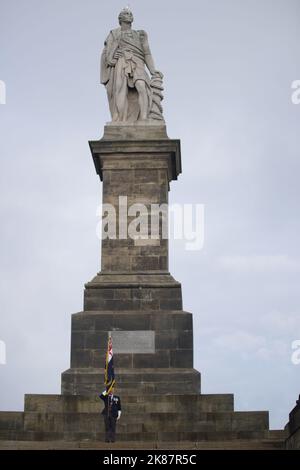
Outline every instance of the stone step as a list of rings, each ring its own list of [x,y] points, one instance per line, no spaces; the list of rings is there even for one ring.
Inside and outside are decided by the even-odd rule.
[[[122,396],[127,395],[135,395],[138,393],[149,396],[154,394],[158,395],[171,394],[176,394],[178,393],[187,395],[192,394],[199,393],[199,387],[194,387],[193,384],[188,382],[175,385],[168,382],[162,382],[157,384],[143,383],[137,383],[135,387],[129,384],[121,385],[119,383],[115,393]],[[103,383],[78,384],[75,379],[68,384],[64,380],[64,387],[62,391],[62,395],[77,395],[94,396],[99,394],[103,389]]]
[[[268,439],[281,440],[285,440],[288,436],[288,434],[287,430],[283,429],[281,430],[269,430],[268,433]]]
[[[279,445],[284,441],[268,439],[266,431],[230,431],[226,432],[220,431],[211,432],[199,431],[171,431],[169,432],[135,432],[127,433],[117,432],[117,441],[130,443],[130,448],[133,448],[136,443],[147,442],[147,447],[154,443],[176,443],[181,446],[184,442],[195,444],[201,442],[205,443],[210,442],[223,442],[243,440],[265,441],[269,443],[269,447]],[[42,441],[56,441],[75,442],[84,441],[87,448],[93,448],[94,445],[100,443],[102,444],[105,439],[105,434],[102,432],[91,432],[87,433],[81,432],[62,432],[58,433],[52,432],[38,432],[28,431],[24,432],[0,431],[0,441],[35,441],[34,445]]]
[[[152,382],[164,380],[164,377],[173,382],[179,381],[180,382],[185,380],[190,377],[198,377],[199,373],[198,371],[192,368],[154,368],[150,367],[144,368],[115,368],[115,373],[118,383],[126,382],[130,382],[134,383],[140,380]],[[92,376],[96,375],[103,380],[104,377],[104,368],[77,368],[73,369],[71,368],[63,373],[66,374],[79,374],[84,373]]]
[[[266,431],[268,427],[268,412],[224,412],[162,413],[123,414],[118,426],[119,432],[127,434],[135,433],[168,432],[174,431],[181,432],[215,432],[219,431],[226,432],[245,432]],[[23,413],[3,412],[0,415],[0,423],[1,439],[11,439],[20,432],[35,432],[42,435],[49,433],[60,434],[73,434],[75,429],[79,429],[88,439],[95,433],[102,432],[104,427],[102,416],[98,413],[49,413],[27,412]]]
[[[78,441],[68,442],[64,440],[52,441],[8,441],[0,440],[0,450],[70,450],[74,449],[97,450],[132,450],[137,449],[156,450],[160,449],[171,450],[258,450],[281,450],[285,448],[284,439],[269,439],[263,438],[259,440],[255,439],[248,440],[240,439],[211,441],[213,440],[169,442],[167,441],[162,442],[152,441],[118,441],[113,444],[100,441]]]
[[[122,395],[121,399],[123,410],[129,413],[141,413],[160,412],[160,413],[191,410],[212,412],[219,411],[233,411],[234,401],[232,394],[201,394],[179,395]],[[70,412],[87,413],[99,412],[103,406],[102,400],[97,396],[90,397],[86,396],[50,395],[34,395],[25,395],[25,411],[44,412],[62,412],[66,413]]]
[[[134,414],[122,413],[122,418],[118,424],[119,431],[124,433],[170,431],[205,431],[209,432],[220,431],[259,431],[268,429],[268,412],[261,411],[257,412],[199,412],[195,411],[192,413],[148,413]],[[103,419],[100,413],[48,413],[24,412],[24,431],[51,432],[72,432],[76,429],[86,433],[93,432],[101,432],[104,426]]]
[[[11,431],[15,432],[18,431],[22,431],[24,428],[24,413],[22,412],[8,412],[2,411],[4,412],[0,412],[0,431]]]
[[[115,369],[115,373],[117,378],[117,393],[121,395],[125,394],[129,395],[144,394],[193,394],[200,393],[200,373],[192,368],[158,368],[154,369],[150,367],[148,368],[140,368],[136,369],[128,368]],[[72,368],[62,373],[62,395],[93,395],[97,394],[103,390],[103,369],[87,368]]]

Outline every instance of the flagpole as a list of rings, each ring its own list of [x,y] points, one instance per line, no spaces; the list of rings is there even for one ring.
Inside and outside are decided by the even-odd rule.
[[[113,361],[113,349],[111,332],[108,332],[108,339],[106,356],[105,363],[104,383],[106,387],[106,393],[109,394],[113,388],[115,384],[114,364]]]

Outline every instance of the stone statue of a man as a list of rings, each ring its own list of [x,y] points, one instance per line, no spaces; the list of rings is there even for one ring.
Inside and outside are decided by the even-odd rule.
[[[106,86],[108,96],[109,106],[113,122],[118,123],[134,122],[139,121],[145,122],[152,121],[163,121],[161,102],[163,98],[162,91],[162,81],[163,75],[155,69],[154,63],[149,46],[147,34],[144,30],[132,30],[133,15],[127,6],[119,15],[119,21],[120,27],[115,29],[110,32],[105,42],[101,58],[101,83]],[[146,71],[145,66],[146,65],[151,75],[151,79]]]

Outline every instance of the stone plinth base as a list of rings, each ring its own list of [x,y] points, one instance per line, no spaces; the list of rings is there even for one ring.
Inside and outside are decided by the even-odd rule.
[[[193,334],[192,313],[181,311],[166,310],[162,311],[92,311],[82,312],[72,315],[71,350],[71,368],[98,368],[103,367],[109,333],[113,335],[114,355],[114,363],[116,368],[142,369],[147,368],[193,368]]]
[[[223,442],[230,443],[231,447],[247,441],[249,446],[261,447],[263,442],[265,447],[283,447],[284,433],[280,431],[272,435],[268,428],[268,413],[263,411],[255,412],[233,412],[233,395],[229,394],[221,395],[147,395],[126,395],[122,397],[123,412],[117,427],[117,442],[145,443],[161,445],[172,442],[178,444],[186,442],[200,443],[219,442],[220,448]],[[0,447],[2,441],[56,441],[75,442],[84,441],[91,449],[98,442],[104,440],[104,423],[100,413],[103,406],[101,400],[95,397],[48,395],[25,395],[25,409],[23,413],[0,413]]]
[[[104,134],[101,140],[115,141],[122,140],[128,141],[133,140],[139,140],[143,141],[152,140],[169,140],[167,133],[166,125],[159,122],[152,121],[146,124],[137,122],[129,124],[130,123],[108,123],[104,128]]]
[[[200,392],[200,373],[193,369],[193,335],[192,314],[178,310],[151,311],[135,310],[128,311],[86,311],[72,315],[71,352],[71,368],[62,374],[62,394],[89,395],[99,394],[102,390],[104,381],[103,372],[103,364],[107,346],[108,334],[113,337],[114,361],[117,381],[118,393],[134,394],[138,393],[145,394],[171,394],[184,393],[188,394]]]

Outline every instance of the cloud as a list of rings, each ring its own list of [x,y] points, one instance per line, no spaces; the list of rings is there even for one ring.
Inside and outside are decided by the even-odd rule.
[[[243,273],[252,272],[256,273],[271,272],[291,272],[295,273],[300,271],[300,260],[296,258],[294,259],[287,255],[277,254],[279,255],[244,255],[220,256],[217,260],[216,265],[220,268],[227,271]]]
[[[300,312],[289,313],[287,312],[273,311],[265,314],[260,318],[259,323],[263,327],[268,331],[272,331],[273,335],[278,334],[281,336],[285,334],[300,336]]]
[[[256,351],[266,345],[266,339],[262,336],[257,335],[249,333],[245,331],[236,331],[234,330],[227,333],[219,335],[213,339],[213,346],[216,347],[236,352],[241,352],[245,351],[249,352]]]
[[[286,312],[272,311],[264,314],[254,314],[245,319],[238,316],[232,321],[228,321],[228,319],[220,320],[217,327],[208,323],[214,319],[207,318],[205,322],[207,326],[200,332],[201,340],[209,343],[210,355],[212,350],[218,357],[226,355],[230,357],[234,356],[244,360],[251,358],[266,361],[271,364],[275,361],[280,361],[287,366],[290,364],[290,359],[292,352],[292,341],[300,336],[300,314]]]
[[[254,366],[257,361],[261,361],[268,362],[272,367],[275,361],[279,361],[284,364],[289,365],[292,352],[291,343],[286,337],[275,337],[271,334],[264,334],[264,331],[260,334],[255,331],[237,330],[233,328],[224,333],[225,327],[210,331],[209,355],[219,359],[227,357],[231,358],[235,357],[236,364],[240,361],[250,361]]]

